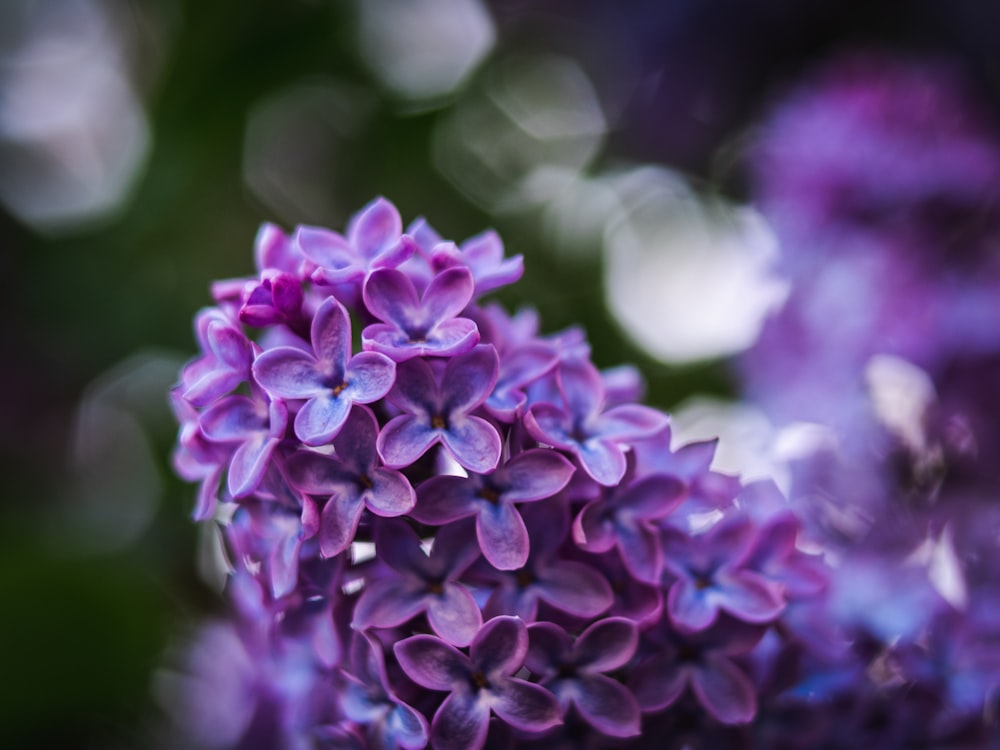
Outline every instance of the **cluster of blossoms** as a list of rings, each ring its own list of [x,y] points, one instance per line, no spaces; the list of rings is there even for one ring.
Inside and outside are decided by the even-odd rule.
[[[521,257],[505,258],[501,239],[490,231],[457,245],[443,239],[422,219],[404,229],[396,208],[379,198],[352,218],[345,234],[303,226],[290,235],[266,224],[256,239],[257,276],[215,284],[215,305],[196,316],[200,355],[185,367],[172,399],[181,425],[175,464],[184,479],[200,482],[195,518],[220,528],[230,568],[227,589],[233,616],[206,627],[190,652],[181,699],[188,746],[255,748],[465,748],[553,745],[570,748],[700,746],[722,737],[752,739],[772,726],[782,698],[807,684],[809,665],[827,660],[836,639],[821,639],[810,615],[824,599],[827,570],[822,559],[799,549],[799,522],[772,482],[742,483],[713,469],[714,441],[673,447],[667,415],[637,403],[642,385],[632,369],[597,370],[579,329],[542,336],[532,310],[511,315],[481,298],[521,277]]]
[[[996,747],[1000,741],[997,718],[1000,677],[1000,462],[1000,412],[995,390],[1000,378],[1000,145],[997,127],[979,110],[956,71],[939,66],[907,63],[872,54],[839,59],[781,105],[762,131],[752,154],[756,197],[779,237],[792,292],[785,307],[768,322],[758,344],[739,362],[747,393],[779,423],[814,422],[826,430],[822,445],[796,462],[790,497],[810,536],[841,562],[832,568],[827,622],[836,622],[853,647],[845,658],[816,671],[832,706],[809,714],[830,747]]]

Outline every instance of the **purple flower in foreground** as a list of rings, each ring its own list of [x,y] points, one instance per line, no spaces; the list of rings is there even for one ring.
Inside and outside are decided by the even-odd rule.
[[[676,529],[665,529],[666,566],[676,578],[668,593],[667,608],[670,618],[678,628],[695,631],[710,627],[722,610],[747,623],[766,623],[778,618],[785,606],[783,587],[744,567],[754,545],[757,529],[753,521],[745,517],[730,517],[718,523],[704,534],[692,537]]]
[[[634,696],[619,682],[603,674],[625,666],[632,657],[638,644],[638,631],[634,622],[623,618],[608,618],[599,621],[587,628],[574,642],[560,626],[547,622],[530,625],[528,629],[530,641],[526,665],[532,673],[542,678],[541,684],[556,695],[565,711],[573,704],[587,723],[607,735],[625,737],[639,735],[640,711]]]
[[[373,272],[365,284],[363,294],[365,304],[370,313],[383,322],[367,326],[362,332],[363,348],[382,352],[399,362],[419,356],[451,356],[468,350],[479,342],[479,333],[475,323],[468,318],[458,317],[472,299],[474,282],[469,269],[454,266],[434,276],[420,297],[410,276],[396,269],[384,269]]]
[[[733,662],[732,657],[748,653],[761,639],[765,629],[729,620],[720,620],[713,628],[694,634],[680,634],[665,622],[651,633],[656,647],[655,652],[636,666],[629,684],[644,712],[655,712],[672,705],[689,687],[706,711],[723,724],[746,723],[753,719],[757,709],[756,690],[749,677]]]
[[[389,750],[399,747],[409,750],[417,750],[427,745],[429,729],[426,719],[396,696],[389,683],[381,645],[363,633],[355,633],[351,650],[351,671],[342,672],[345,683],[341,698],[341,707],[348,719],[365,725],[372,746]]]
[[[483,622],[480,610],[468,589],[456,581],[479,555],[479,548],[467,538],[468,528],[463,525],[452,525],[439,530],[429,556],[421,550],[420,541],[412,529],[401,521],[387,520],[379,524],[375,533],[375,544],[378,557],[393,571],[390,576],[368,582],[354,610],[353,628],[362,630],[372,627],[395,627],[424,612],[432,629],[443,639],[458,646],[468,645]]]
[[[501,453],[501,441],[496,429],[485,420],[470,413],[484,402],[496,382],[498,365],[495,348],[483,345],[449,360],[444,369],[439,385],[430,364],[423,359],[411,360],[399,365],[396,383],[388,395],[388,400],[406,412],[389,420],[378,436],[378,452],[387,466],[396,468],[410,465],[430,448],[440,441],[460,464],[471,472],[484,473],[496,469]]]
[[[196,407],[206,406],[248,380],[253,356],[253,346],[237,325],[219,309],[208,309],[200,312],[196,318],[195,329],[203,355],[186,365],[181,374],[180,392],[184,399]]]
[[[353,403],[367,404],[382,398],[391,389],[395,373],[395,363],[383,355],[375,352],[363,352],[351,357],[351,341],[350,320],[345,308],[331,296],[318,308],[311,327],[312,346],[316,356],[295,347],[281,346],[268,350],[259,355],[253,365],[253,373],[258,382],[273,396],[290,399],[307,399],[294,419],[295,435],[307,445],[320,445],[328,442],[338,433],[347,417]]]
[[[199,422],[202,434],[211,441],[238,444],[229,462],[228,487],[231,495],[237,498],[251,495],[260,483],[274,449],[284,436],[287,423],[287,408],[281,399],[268,399],[258,389],[254,388],[255,399],[235,394],[222,398],[201,414]]]
[[[384,198],[377,198],[356,215],[349,225],[346,238],[338,233],[322,228],[305,226],[298,229],[293,241],[304,255],[317,265],[311,276],[317,283],[331,285],[358,282],[374,269],[396,267],[414,253],[417,245],[409,236],[401,234],[402,224],[397,209]]]
[[[450,692],[434,715],[431,726],[431,743],[438,750],[478,750],[485,745],[491,711],[512,727],[529,732],[544,731],[560,723],[560,708],[554,695],[543,688],[513,676],[523,666],[529,643],[527,628],[519,618],[497,617],[484,624],[471,644],[468,656],[437,638],[427,635],[416,635],[399,642],[393,647],[400,665],[413,681],[427,689]]]
[[[529,535],[515,503],[534,502],[552,497],[567,485],[574,471],[572,464],[559,454],[547,449],[533,449],[520,454],[488,476],[474,475],[468,478],[444,475],[431,478],[418,488],[419,503],[410,515],[421,522],[440,526],[475,514],[477,537],[484,556],[496,568],[506,570],[522,567],[527,561],[529,550]]]
[[[533,404],[525,415],[524,424],[529,433],[539,441],[567,451],[576,456],[586,473],[599,483],[608,487],[618,483],[625,474],[626,466],[623,444],[630,440],[649,436],[667,425],[667,416],[651,408],[633,404],[623,405],[604,411],[604,387],[600,372],[587,360],[568,360],[561,363],[558,373],[565,409],[546,402]]]
[[[413,508],[416,498],[413,488],[400,472],[380,466],[375,448],[378,426],[375,416],[368,407],[358,406],[351,410],[341,430],[332,441],[336,452],[333,456],[309,451],[295,454],[289,461],[288,472],[294,486],[302,492],[312,495],[328,495],[329,499],[321,512],[319,533],[320,549],[324,556],[331,557],[343,551],[353,541],[364,507],[379,516],[391,517],[405,514]]]

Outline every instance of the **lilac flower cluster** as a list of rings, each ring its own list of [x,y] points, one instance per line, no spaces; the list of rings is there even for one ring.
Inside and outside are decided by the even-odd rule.
[[[830,572],[830,599],[805,618],[835,624],[847,648],[835,659],[811,663],[809,688],[826,697],[820,706],[786,694],[775,701],[772,739],[783,747],[842,747],[997,747],[1000,739],[997,717],[1000,550],[998,511],[1000,421],[995,390],[1000,371],[1000,130],[981,110],[954,69],[869,54],[838,59],[782,104],[761,131],[752,154],[757,199],[778,233],[792,291],[786,305],[766,326],[760,342],[739,362],[747,393],[779,423],[810,421],[824,426],[829,439],[793,464],[792,504],[813,539],[840,561]],[[787,727],[792,714],[815,727],[793,744]]]
[[[668,416],[638,403],[638,377],[620,370],[601,373],[590,361],[588,344],[578,329],[542,336],[532,311],[509,314],[482,296],[521,277],[521,257],[505,258],[500,238],[490,231],[456,246],[420,219],[404,230],[396,208],[379,198],[352,218],[345,234],[303,226],[290,235],[266,224],[256,239],[257,276],[215,284],[215,305],[198,314],[195,326],[202,353],[184,368],[172,399],[181,425],[175,464],[182,477],[200,483],[194,518],[220,528],[231,570],[227,588],[234,619],[209,627],[188,664],[190,744],[247,748],[472,748],[528,745],[665,747],[655,726],[690,723],[751,737],[772,672],[795,672],[792,656],[810,651],[810,627],[797,611],[824,596],[826,564],[798,546],[798,522],[772,483],[742,484],[711,469],[714,441],[672,448]]]

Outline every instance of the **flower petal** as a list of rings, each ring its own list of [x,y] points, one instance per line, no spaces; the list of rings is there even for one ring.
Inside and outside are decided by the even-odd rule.
[[[528,625],[529,647],[525,660],[525,665],[534,675],[543,677],[552,675],[557,673],[561,664],[568,660],[572,647],[571,639],[561,627],[551,622],[541,622]]]
[[[406,622],[424,610],[426,605],[424,592],[416,588],[414,582],[398,579],[381,579],[369,583],[363,590],[353,612],[352,627],[358,630],[364,630],[370,627],[394,627]]]
[[[437,637],[420,634],[399,641],[392,647],[401,668],[416,683],[431,690],[450,691],[459,683],[463,683],[471,672],[471,665],[468,658],[454,647]]]
[[[600,415],[594,427],[602,436],[618,440],[631,440],[649,436],[664,428],[669,422],[669,417],[664,413],[652,408],[636,404],[627,404],[615,407]]]
[[[476,324],[468,318],[453,318],[440,323],[429,333],[425,344],[417,345],[416,352],[421,355],[434,356],[453,356],[469,350],[478,344],[480,336]]]
[[[377,515],[385,517],[392,517],[402,515],[411,511],[416,503],[416,494],[409,482],[400,472],[392,470],[379,468],[372,471],[369,476],[373,486],[363,495],[368,508]]]
[[[343,395],[352,401],[362,404],[368,404],[384,397],[394,385],[396,374],[396,363],[384,354],[372,351],[358,353],[352,358],[346,368],[345,379],[347,386]]]
[[[577,639],[573,647],[574,661],[579,667],[589,672],[607,672],[625,665],[634,654],[638,644],[638,631],[635,623],[623,617],[614,617],[600,620],[587,628]]]
[[[305,399],[328,390],[323,383],[322,377],[316,368],[316,360],[308,353],[296,348],[287,346],[279,346],[261,353],[253,363],[252,370],[254,378],[272,397]]]
[[[398,240],[402,231],[402,223],[398,211],[392,203],[381,196],[372,201],[350,221],[347,233],[348,241],[357,253],[360,259],[368,260],[374,258],[385,246]]]
[[[527,561],[529,552],[529,536],[523,520],[515,507],[510,502],[500,501],[495,504],[489,505],[481,509],[477,519],[476,527],[477,537],[484,556],[491,565],[500,570],[513,570],[523,567]]]
[[[756,714],[756,696],[754,686],[748,677],[729,659],[719,654],[709,653],[703,657],[703,662],[692,669],[691,685],[694,693],[705,710],[723,724],[740,724],[750,722]]]
[[[545,570],[542,580],[537,584],[538,595],[551,605],[570,614],[586,618],[597,616],[609,608],[613,601],[613,594],[607,580],[598,572],[588,565],[572,561],[560,561]]]
[[[672,585],[668,593],[667,602],[668,613],[673,624],[680,629],[691,631],[701,631],[709,627],[716,619],[718,615],[718,608],[717,603],[708,590],[700,591],[693,581],[684,578],[677,581]]]
[[[372,315],[386,323],[390,323],[400,329],[405,330],[411,322],[413,311],[419,307],[416,289],[408,276],[396,269],[384,268],[373,271],[366,280],[363,291],[364,303]]]
[[[587,474],[598,483],[607,486],[615,486],[620,482],[626,472],[626,460],[622,449],[609,440],[597,439],[592,438],[577,447],[576,452],[582,467]]]
[[[245,396],[232,394],[221,399],[204,411],[198,420],[201,433],[210,440],[225,442],[243,441],[256,432],[262,432],[265,427],[265,421],[260,415],[257,404]]]
[[[340,431],[348,415],[351,405],[349,400],[338,396],[323,394],[312,398],[305,403],[296,416],[294,422],[295,435],[307,445],[322,445],[330,442],[333,437]]]
[[[472,641],[482,624],[481,612],[470,592],[463,585],[452,583],[445,583],[441,594],[431,595],[427,598],[427,615],[430,626],[441,638],[455,646],[466,646]]]
[[[409,466],[441,438],[441,431],[433,428],[407,413],[393,418],[385,426],[379,434],[377,442],[377,450],[387,468],[400,468]]]
[[[776,619],[784,609],[785,603],[780,584],[773,583],[758,574],[748,570],[742,570],[735,572],[719,571],[716,576],[717,585],[712,594],[718,606],[737,618],[749,623],[765,623]]]
[[[333,557],[347,548],[354,539],[364,506],[358,494],[349,492],[339,492],[332,495],[322,510],[320,520],[319,540],[321,553],[324,557]]]
[[[529,502],[551,497],[563,489],[569,482],[575,470],[574,466],[562,455],[552,450],[539,448],[526,451],[516,456],[503,467],[504,499],[509,502]]]
[[[333,297],[328,297],[317,309],[311,325],[311,339],[316,358],[324,375],[335,378],[343,376],[351,350],[351,337],[350,318],[345,308]]]
[[[490,711],[485,701],[480,700],[478,694],[468,691],[454,692],[447,697],[435,713],[431,726],[431,746],[437,750],[481,750],[485,744],[488,731]]]
[[[476,482],[464,477],[443,475],[430,478],[421,484],[417,491],[418,501],[411,514],[414,519],[422,523],[434,525],[443,525],[475,514],[478,510],[475,502],[477,486]]]
[[[496,429],[487,421],[479,417],[468,416],[463,418],[453,419],[446,430],[441,433],[441,440],[459,464],[470,471],[481,474],[493,471],[498,465],[502,450],[502,442]]]
[[[691,667],[677,659],[675,654],[660,653],[640,663],[633,672],[630,681],[630,687],[643,712],[652,712],[661,710],[673,704],[680,696],[686,687]]]
[[[619,523],[616,528],[617,532],[617,541],[623,562],[636,579],[646,583],[658,582],[663,566],[663,554],[658,534],[643,521],[636,521],[631,523]]]
[[[638,735],[640,731],[640,712],[637,700],[628,689],[618,682],[602,674],[585,674],[577,679],[578,684],[572,694],[574,703],[585,721],[603,734],[616,737],[629,737]]]
[[[496,382],[499,366],[497,351],[492,345],[479,345],[465,353],[456,356],[448,362],[442,377],[441,390],[444,410],[450,414],[465,414],[484,402],[492,390]]]
[[[431,281],[424,293],[422,302],[429,320],[435,325],[455,317],[461,313],[472,299],[474,288],[473,276],[469,269],[462,267],[451,267],[437,274]]]
[[[497,616],[485,623],[477,634],[471,645],[470,656],[475,668],[484,672],[488,677],[494,675],[510,675],[517,671],[523,664],[528,649],[528,636],[525,624],[520,618],[507,616]]]
[[[235,451],[230,464],[227,482],[230,493],[234,498],[245,497],[253,493],[259,485],[267,468],[269,460],[274,448],[279,443],[277,439],[269,438],[263,433],[257,433],[240,445]]]
[[[495,714],[512,727],[529,732],[541,732],[562,722],[562,713],[557,699],[551,692],[540,686],[518,679],[505,679],[490,687],[490,705]]]
[[[377,457],[375,446],[379,427],[374,413],[365,406],[355,405],[351,410],[341,430],[332,441],[338,457],[360,474],[366,473],[375,464]]]

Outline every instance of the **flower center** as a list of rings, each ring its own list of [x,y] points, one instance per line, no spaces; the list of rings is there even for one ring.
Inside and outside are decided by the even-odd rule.
[[[436,414],[431,417],[431,421],[430,421],[432,429],[440,429],[442,430],[447,429],[447,423],[444,417],[440,414]]]
[[[477,689],[485,689],[489,687],[489,682],[485,674],[482,670],[476,670],[471,676],[473,684]]]
[[[494,488],[484,485],[479,491],[478,496],[494,505],[499,504],[500,495]]]

